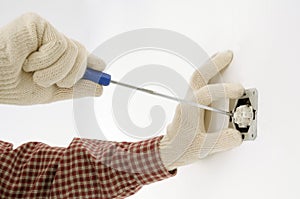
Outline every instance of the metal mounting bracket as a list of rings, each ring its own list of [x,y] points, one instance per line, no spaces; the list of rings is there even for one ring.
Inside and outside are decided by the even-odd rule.
[[[255,140],[257,136],[257,123],[258,101],[258,93],[257,89],[253,88],[251,89],[247,89],[242,97],[237,100],[233,103],[232,114],[233,115],[230,119],[231,126],[241,132],[242,136],[242,139],[245,141],[251,140]]]

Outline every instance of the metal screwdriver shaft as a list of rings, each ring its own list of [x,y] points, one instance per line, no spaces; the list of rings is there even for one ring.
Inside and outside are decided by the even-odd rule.
[[[159,96],[168,99],[173,100],[175,101],[184,103],[195,107],[211,111],[226,115],[231,116],[232,116],[232,113],[225,111],[220,109],[214,108],[200,104],[193,102],[178,98],[170,96],[163,94],[147,89],[134,86],[120,82],[112,80],[110,82],[114,84],[115,84],[126,87],[128,88],[137,90],[143,92],[153,95]]]
[[[158,96],[175,101],[187,104],[192,106],[195,107],[207,110],[226,115],[230,117],[232,117],[232,113],[227,111],[215,108],[214,108],[193,102],[187,100],[174,97],[163,94],[147,89],[138,87],[124,83],[112,80],[111,79],[111,75],[103,72],[94,70],[90,68],[87,68],[83,77],[81,78],[86,79],[92,81],[96,83],[104,86],[108,86],[111,83],[126,87],[128,88],[137,90],[143,92],[153,95]]]

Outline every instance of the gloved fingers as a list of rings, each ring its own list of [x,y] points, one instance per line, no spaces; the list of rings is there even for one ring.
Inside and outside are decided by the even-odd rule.
[[[54,41],[59,40],[64,36],[60,33],[46,20],[37,14],[35,13],[27,13],[21,16],[22,20],[23,19],[30,30],[28,31],[33,31],[32,34],[35,34],[36,40],[37,38],[38,47],[42,46],[42,45],[51,42],[49,41]]]
[[[197,90],[208,84],[209,81],[221,71],[228,66],[231,62],[233,58],[233,52],[229,50],[224,52],[218,53],[214,55],[203,65],[197,70],[194,72],[191,78],[190,83],[191,87],[193,90]]]
[[[99,71],[103,71],[105,69],[106,65],[104,61],[100,58],[93,54],[90,54],[87,59],[87,64],[89,68]]]
[[[56,83],[64,78],[71,70],[74,65],[75,62],[78,54],[78,49],[76,45],[72,41],[67,39],[68,46],[66,50],[63,54],[55,63],[48,67],[34,72],[33,77],[34,82],[43,87],[48,87]]]
[[[201,88],[200,90],[196,91],[195,95],[198,103],[205,105],[209,105],[210,104],[214,101],[225,99],[237,99],[241,97],[244,93],[244,89],[241,84],[233,83],[223,83],[221,84],[210,84],[206,86]]]
[[[70,71],[63,79],[56,83],[56,85],[60,87],[69,88],[73,86],[79,79],[81,79],[84,74],[85,71],[87,66],[87,52],[84,46],[82,45],[78,42],[73,40],[73,41],[76,45],[78,49],[78,54],[74,65]]]
[[[100,85],[90,81],[81,79],[72,87],[70,88],[65,88],[57,87],[57,89],[54,94],[52,100],[51,98],[51,102],[74,98],[79,98],[91,96],[91,97],[96,96],[101,96],[103,91],[103,89]]]
[[[61,39],[57,40],[51,41],[48,43],[42,45],[39,49],[39,50],[33,53],[28,57],[23,65],[23,70],[26,72],[32,72],[46,68],[55,63],[60,58],[67,48],[67,41],[62,37]]]
[[[24,21],[29,30],[28,30],[32,35],[33,40],[36,46],[35,50],[27,57],[25,64],[23,64],[23,69],[27,72],[31,72],[42,69],[46,68],[56,62],[59,58],[64,53],[68,46],[66,39],[63,34],[59,33],[51,24],[44,19],[38,15],[34,13],[27,13],[21,17]]]
[[[206,157],[208,155],[213,154],[219,152],[226,151],[241,145],[242,141],[242,137],[240,132],[237,130],[230,128],[226,129],[223,129],[221,132],[209,133],[206,134],[206,139],[203,141],[200,152],[200,158]]]

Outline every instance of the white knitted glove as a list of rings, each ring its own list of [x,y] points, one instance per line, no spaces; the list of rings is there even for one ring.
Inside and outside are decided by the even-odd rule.
[[[36,14],[30,13],[23,15],[0,29],[0,103],[15,104],[21,105],[47,103],[60,100],[68,99],[73,97],[98,96],[102,95],[102,87],[92,82],[85,80],[80,80],[86,69],[87,65],[96,70],[103,70],[105,66],[104,62],[100,59],[92,55],[88,57],[88,52],[79,42],[69,39],[60,33],[45,20]]]
[[[228,150],[241,144],[242,140],[240,132],[234,129],[227,128],[219,131],[221,132],[207,132],[207,127],[205,124],[207,119],[206,115],[207,111],[184,104],[179,104],[172,122],[167,129],[167,134],[162,139],[160,143],[160,152],[163,163],[168,170],[172,170],[178,167],[196,162],[198,160],[214,153]],[[201,104],[208,105],[217,100],[234,99],[241,97],[244,92],[244,88],[238,84],[208,84],[210,79],[227,66],[229,65],[233,57],[233,53],[230,51],[226,51],[215,55],[211,60],[205,64],[198,70],[193,73],[190,84],[193,91],[193,97],[190,97],[190,100],[194,100]]]

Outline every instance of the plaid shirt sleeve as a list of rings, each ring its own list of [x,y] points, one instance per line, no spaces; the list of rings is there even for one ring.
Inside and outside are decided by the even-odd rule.
[[[24,144],[13,150],[12,144],[0,141],[0,198],[10,199],[23,198],[87,198],[96,199],[125,198],[137,192],[142,186],[171,177],[176,175],[176,170],[170,172],[165,169],[160,158],[158,146],[161,137],[156,137],[148,140],[137,142],[115,142],[75,138],[68,148],[56,147],[51,147],[45,144],[37,142],[31,142]]]

